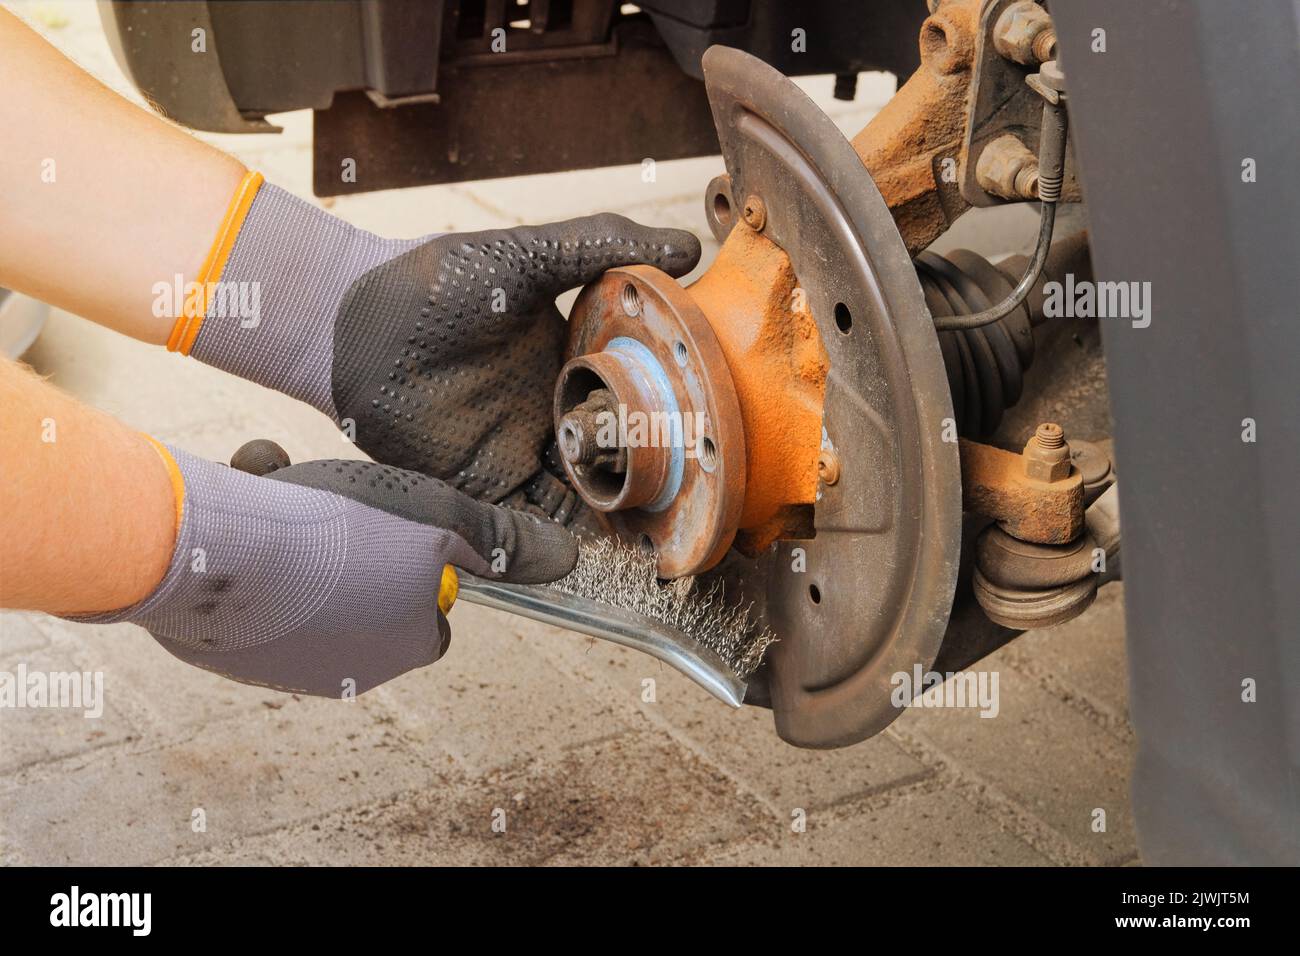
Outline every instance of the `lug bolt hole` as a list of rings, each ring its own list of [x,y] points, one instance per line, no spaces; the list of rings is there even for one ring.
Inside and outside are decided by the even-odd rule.
[[[632,318],[640,314],[641,306],[640,294],[634,285],[628,283],[623,288],[621,295],[621,304],[626,314]]]
[[[717,462],[717,450],[713,441],[709,437],[705,436],[700,439],[698,450],[698,455],[701,466],[705,471],[710,472],[715,470]]]

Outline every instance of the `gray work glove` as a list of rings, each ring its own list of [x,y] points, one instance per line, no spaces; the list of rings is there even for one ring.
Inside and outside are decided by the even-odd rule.
[[[449,564],[479,576],[520,583],[543,583],[566,575],[577,559],[577,539],[554,522],[472,499],[436,479],[395,467],[360,461],[311,461],[258,477],[166,447],[184,488],[180,525],[171,565],[153,594],[131,608],[82,620],[140,623],[177,658],[239,681],[316,696],[341,697],[357,694],[440,657],[449,645],[449,626],[437,602],[444,569]]]
[[[191,348],[195,358],[307,401],[336,420],[373,459],[440,478],[471,496],[494,503],[529,504],[555,516],[565,489],[542,469],[551,440],[553,389],[561,362],[566,326],[553,301],[565,290],[588,283],[618,264],[650,264],[678,277],[692,269],[700,256],[699,240],[683,230],[648,228],[609,213],[552,224],[400,241],[385,240],[355,228],[267,183],[260,187],[238,232],[220,283],[259,290],[257,320],[217,314],[222,301],[213,298]]]

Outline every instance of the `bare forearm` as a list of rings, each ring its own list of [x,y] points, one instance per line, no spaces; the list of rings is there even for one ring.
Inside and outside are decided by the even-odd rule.
[[[154,315],[155,283],[193,282],[244,170],[239,162],[119,97],[81,70],[11,14],[0,10],[0,129],[8,130],[0,167],[0,284],[26,293],[137,338],[159,344],[166,341],[176,317]]]
[[[165,463],[147,438],[101,412],[81,404],[14,362],[0,358],[0,509],[0,605],[67,615],[124,608],[146,597],[163,577],[173,551],[176,531],[176,495]]]

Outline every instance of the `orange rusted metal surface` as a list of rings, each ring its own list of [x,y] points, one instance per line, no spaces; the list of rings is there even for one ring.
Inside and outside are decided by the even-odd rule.
[[[557,385],[554,412],[564,466],[576,490],[622,538],[654,547],[661,577],[675,578],[707,570],[721,560],[735,537],[746,489],[746,435],[727,360],[710,322],[686,289],[665,273],[650,266],[629,266],[611,269],[582,291],[571,313],[569,355]],[[606,390],[625,423],[612,438],[626,456],[624,466],[593,468],[584,455],[566,454],[575,444],[578,406]],[[675,405],[677,416],[663,414]],[[680,459],[675,472],[669,462]]]
[[[969,205],[960,197],[958,167],[961,157],[973,58],[981,5],[980,0],[944,0],[923,24],[920,36],[922,65],[867,126],[852,139],[852,145],[871,174],[893,216],[908,249],[913,255],[935,240]]]
[[[748,481],[736,546],[754,555],[778,538],[808,534],[811,508],[817,493],[822,410],[828,361],[811,314],[803,303],[788,255],[761,234],[763,215],[747,211],[729,234],[713,266],[688,290],[709,320],[727,357],[745,425]],[[851,142],[874,178],[911,254],[925,247],[968,207],[960,197],[955,164],[960,160],[981,0],[944,0],[923,25],[920,37],[922,65],[886,106]]]
[[[1071,466],[1063,477],[1056,480],[1034,477],[1036,464],[1025,455],[967,440],[960,439],[963,509],[994,518],[1007,533],[1023,541],[1045,544],[1062,544],[1072,541],[1084,530],[1084,493],[1082,477],[1078,469]]]
[[[705,317],[726,360],[744,432],[744,484],[734,545],[744,553],[755,556],[779,538],[810,536],[819,480],[834,482],[840,462],[821,461],[821,421],[829,361],[787,254],[763,234],[767,212],[760,197],[746,197],[713,265],[684,293],[669,276],[649,270],[636,276],[668,300],[685,295]],[[958,176],[981,0],[941,0],[920,33],[922,65],[886,106],[851,142],[880,190],[911,254],[923,249],[968,207],[958,192]],[[1020,456],[976,446],[976,496],[983,511],[1027,530],[1028,540],[1056,541],[1082,513],[1081,483],[1076,492],[1026,477]],[[722,556],[715,539],[710,545],[709,564]],[[611,297],[599,309],[617,309]]]
[[[726,357],[741,410],[746,438],[747,482],[736,545],[743,552],[756,555],[778,538],[810,535],[811,507],[817,497],[822,407],[829,364],[812,316],[804,302],[789,257],[761,233],[764,217],[758,208],[746,211],[728,235],[713,266],[687,290],[711,324]],[[934,240],[968,207],[959,194],[956,164],[960,161],[981,1],[943,0],[921,28],[922,65],[876,117],[851,142],[882,193],[907,246],[913,255]]]
[[[747,446],[747,486],[736,545],[745,553],[757,554],[778,538],[806,531],[817,490],[822,408],[829,362],[788,257],[780,248],[742,221],[731,232],[710,269],[687,290],[710,322],[726,357],[741,410]]]

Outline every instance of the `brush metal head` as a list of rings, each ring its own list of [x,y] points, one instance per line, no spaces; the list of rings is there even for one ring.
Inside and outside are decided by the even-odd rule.
[[[751,618],[752,605],[728,601],[721,581],[704,585],[692,576],[663,583],[657,576],[657,560],[653,551],[629,547],[609,537],[584,537],[580,540],[579,557],[573,572],[548,586],[556,590],[648,617],[676,629],[717,654],[738,677],[746,678],[760,666],[766,649],[777,639],[773,631]]]

